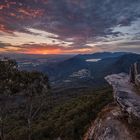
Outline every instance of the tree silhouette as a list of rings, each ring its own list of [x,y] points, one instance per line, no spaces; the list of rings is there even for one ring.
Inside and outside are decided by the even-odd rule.
[[[6,58],[5,58],[0,61],[0,139],[3,140],[5,139],[5,128],[4,130],[6,118],[8,114],[9,110],[9,99],[12,93],[11,91],[12,79],[13,78],[15,73],[17,70],[17,64],[15,60],[10,60]]]
[[[31,140],[32,132],[32,126],[33,122],[37,117],[39,114],[39,113],[44,106],[45,106],[46,100],[47,95],[49,91],[48,78],[42,74],[41,74],[37,72],[34,72],[30,73],[25,73],[28,74],[24,77],[28,78],[24,81],[26,81],[25,98],[26,101],[25,102],[26,107],[25,112],[25,116],[27,121],[28,133],[28,140]]]

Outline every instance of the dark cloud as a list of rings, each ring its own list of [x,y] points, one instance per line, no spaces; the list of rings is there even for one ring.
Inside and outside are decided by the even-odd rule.
[[[118,1],[110,0],[106,0],[102,1],[96,0],[58,0],[40,0],[42,1],[36,0],[29,0],[31,1],[23,0],[5,0],[5,2],[0,2],[3,3],[0,7],[1,11],[3,14],[7,14],[9,19],[13,21],[16,20],[21,23],[21,27],[25,28],[24,27],[36,20],[36,21],[40,22],[37,24],[39,25],[33,24],[33,26],[54,32],[64,37],[71,37],[79,35],[80,36],[95,36],[100,35],[98,36],[111,34],[111,27],[113,27],[119,24],[123,26],[129,25],[132,21],[139,17],[140,17],[140,1],[136,0],[116,0]],[[26,21],[24,20],[28,18],[30,17],[30,20]],[[39,19],[40,17],[41,15],[41,19]],[[19,26],[18,24],[17,27]]]
[[[120,43],[117,45],[126,46],[139,46],[140,49],[140,40],[136,41],[134,41],[128,42],[130,41],[126,42]]]
[[[12,46],[11,45],[10,43],[4,43],[0,42],[0,48],[4,48],[8,46]]]
[[[26,50],[30,49],[28,50],[33,49],[43,49],[44,51],[44,49],[48,50],[52,50],[59,49],[63,51],[70,51],[80,49],[93,48],[91,47],[90,47],[86,45],[85,45],[81,47],[80,46],[76,47],[74,46],[70,47],[66,47],[61,45],[56,45],[58,44],[52,45],[43,43],[41,44],[25,44],[18,46],[14,46],[12,47],[17,47],[21,49],[19,50]],[[5,44],[5,46],[8,45],[10,44]]]
[[[92,41],[93,42],[102,37],[107,38],[108,36],[115,37],[123,36],[122,32],[113,32],[113,28],[118,26],[122,27],[125,26],[129,26],[136,20],[140,17],[140,0],[82,0],[23,0],[0,0],[0,31],[11,34],[16,31],[29,33],[26,28],[33,28],[42,30],[53,33],[59,35],[59,39],[66,41],[70,38],[74,39],[72,47],[81,48],[87,47],[87,41]]]

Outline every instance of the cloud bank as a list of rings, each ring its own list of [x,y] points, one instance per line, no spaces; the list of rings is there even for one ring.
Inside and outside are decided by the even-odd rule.
[[[140,46],[139,44],[140,38],[140,0],[101,0],[103,1],[95,0],[29,0],[0,0],[0,41],[3,45],[0,45],[0,51],[10,51],[24,53],[34,53],[32,52],[35,48],[36,53],[48,53],[90,53],[98,51],[111,51],[126,50],[139,50]],[[8,47],[4,44],[8,44]],[[57,51],[53,49],[57,49]],[[48,46],[50,47],[43,47]]]

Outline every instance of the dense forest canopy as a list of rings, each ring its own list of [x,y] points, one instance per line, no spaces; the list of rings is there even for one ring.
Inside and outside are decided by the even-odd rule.
[[[61,100],[54,100],[57,95],[52,93],[49,84],[48,77],[42,73],[36,72],[30,72],[18,70],[18,66],[16,61],[8,59],[2,59],[0,62],[0,102],[1,106],[0,110],[1,124],[0,131],[1,129],[1,140],[7,140],[11,139],[16,140],[35,140],[39,139],[42,140],[47,139],[49,140],[59,138],[66,140],[80,140],[82,136],[91,122],[97,115],[100,110],[106,105],[111,102],[113,98],[112,95],[112,88],[108,87],[96,90],[91,90],[87,92],[81,90],[79,95],[75,95],[71,98],[65,98],[66,95],[62,94],[64,99],[62,103]],[[74,91],[71,95],[76,93]]]

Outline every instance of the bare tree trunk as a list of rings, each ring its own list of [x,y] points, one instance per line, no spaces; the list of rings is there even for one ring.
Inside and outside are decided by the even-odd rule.
[[[5,139],[4,134],[4,124],[3,115],[2,106],[1,104],[0,111],[0,140],[4,140]],[[4,111],[4,106],[3,109]]]
[[[32,134],[31,129],[31,121],[29,117],[28,119],[28,140],[31,140],[31,134],[32,136],[31,132]]]
[[[44,104],[44,99],[46,102],[46,94],[44,97],[43,95],[41,96],[42,95],[38,96],[37,95],[35,96],[34,94],[37,94],[35,88],[34,90],[34,85],[36,84],[31,85],[28,90],[29,90],[27,94],[28,95],[27,100],[27,117],[28,133],[28,140],[32,140],[32,124],[35,122],[33,122],[34,120],[37,116],[42,108]]]
[[[4,136],[4,125],[2,120],[1,119],[1,123],[0,126],[1,124],[0,129],[0,140],[4,140],[5,139]]]
[[[31,129],[32,125],[32,97],[29,97],[29,103],[28,101],[29,108],[27,109],[29,109],[27,121],[28,125],[28,140],[31,140],[32,132],[32,127]]]

